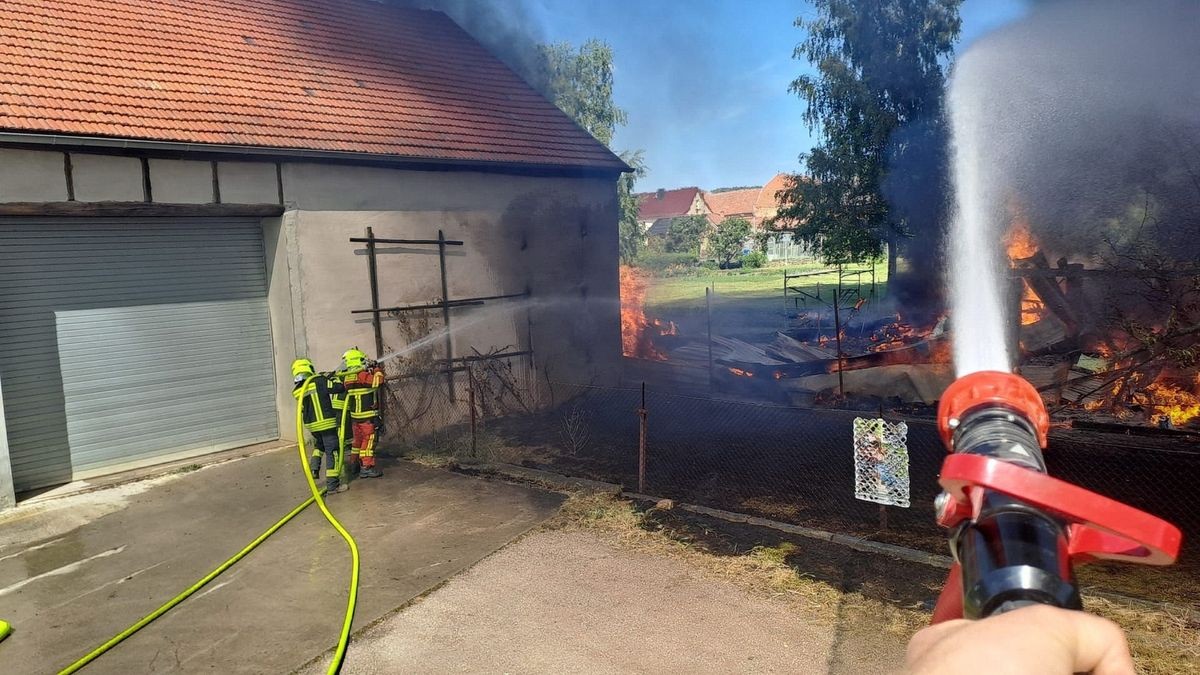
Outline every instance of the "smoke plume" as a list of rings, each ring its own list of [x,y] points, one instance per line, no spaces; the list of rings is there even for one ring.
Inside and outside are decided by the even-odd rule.
[[[1038,3],[1029,16],[980,40],[961,57],[953,72],[949,102],[956,119],[968,119],[986,207],[996,222],[1007,223],[1020,216],[1028,220],[1035,236],[1049,253],[1083,261],[1140,239],[1153,241],[1160,250],[1182,259],[1200,254],[1200,82],[1196,73],[1200,62],[1200,4],[1181,0],[1124,1],[1116,0],[1070,1]]]
[[[545,41],[542,27],[529,10],[527,3],[522,0],[384,0],[389,4],[399,7],[436,10],[444,13],[530,84],[540,90],[544,62],[537,47]]]

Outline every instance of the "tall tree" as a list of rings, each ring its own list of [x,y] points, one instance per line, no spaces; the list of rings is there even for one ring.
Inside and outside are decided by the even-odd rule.
[[[617,127],[627,123],[627,112],[615,105],[613,98],[613,51],[604,41],[590,39],[577,49],[565,42],[538,46],[542,66],[533,83],[546,97],[600,142],[610,147]],[[625,262],[631,262],[640,251],[644,238],[638,220],[638,202],[634,194],[636,180],[644,175],[646,170],[641,150],[619,153],[634,172],[624,174],[618,179],[619,227],[620,257]]]
[[[816,67],[816,75],[801,75],[789,88],[806,101],[805,122],[819,133],[820,143],[801,158],[806,175],[795,175],[781,195],[782,206],[774,226],[790,230],[829,262],[843,263],[879,259],[887,243],[890,272],[894,272],[898,241],[935,224],[916,221],[917,210],[900,207],[887,196],[910,190],[928,190],[928,181],[939,181],[940,172],[913,167],[911,180],[897,174],[904,163],[942,162],[940,152],[931,157],[923,144],[942,142],[945,64],[960,31],[959,0],[814,0],[817,17],[794,22],[808,34],[795,50],[795,58],[807,60]],[[920,213],[921,219],[938,217]]]
[[[556,43],[538,46],[543,62],[543,72],[537,85],[546,97],[604,145],[610,146],[617,127],[627,123],[627,113],[613,102],[613,52],[608,43],[591,38],[576,50],[568,43]]]
[[[645,240],[645,234],[638,219],[639,201],[634,192],[636,181],[644,175],[646,170],[641,150],[622,152],[620,156],[634,171],[620,175],[617,185],[619,212],[618,235],[620,260],[626,264],[630,264],[639,256]]]

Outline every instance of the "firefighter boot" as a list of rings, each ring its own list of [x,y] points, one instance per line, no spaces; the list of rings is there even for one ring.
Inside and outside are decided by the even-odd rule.
[[[311,476],[314,480],[318,479],[320,474],[321,456],[318,454],[310,457],[309,467]]]
[[[362,459],[362,468],[359,474],[359,478],[365,478],[382,477],[382,473],[375,465],[373,456],[364,456]]]

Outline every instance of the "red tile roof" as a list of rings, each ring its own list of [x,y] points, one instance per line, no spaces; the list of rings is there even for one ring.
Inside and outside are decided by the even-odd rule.
[[[622,169],[626,166],[440,12],[400,9],[369,0],[5,0],[0,7],[0,130],[394,156],[419,160],[515,163],[541,166]]]
[[[754,188],[750,189],[734,190],[719,192],[704,192],[704,199],[712,213],[722,218],[733,216],[748,216],[753,214],[756,201],[759,197],[760,189]]]
[[[698,187],[690,187],[663,191],[660,199],[658,191],[639,195],[639,220],[654,220],[660,218],[686,215],[691,208],[696,196],[700,192]]]
[[[774,209],[780,207],[780,202],[777,196],[779,191],[789,187],[790,183],[790,174],[781,173],[775,175],[762,189],[755,204],[755,209]]]

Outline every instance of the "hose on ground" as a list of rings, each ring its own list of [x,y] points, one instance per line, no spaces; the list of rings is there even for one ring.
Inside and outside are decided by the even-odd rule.
[[[126,639],[192,595],[240,560],[315,501],[316,497],[309,497],[241,550],[183,592],[90,652],[61,671],[58,675],[65,675],[76,672]]]
[[[298,401],[296,415],[296,429],[302,469],[312,495],[265,531],[245,547],[184,591],[84,656],[60,671],[59,675],[75,673],[185,600],[239,561],[315,501],[324,516],[346,542],[351,552],[352,566],[349,596],[337,647],[327,673],[335,675],[340,671],[344,660],[356,606],[360,565],[359,554],[356,542],[329,510],[323,500],[324,490],[318,488],[310,472],[304,439],[305,435],[302,416],[302,401]],[[339,430],[339,444],[336,466],[340,469],[343,443],[345,414],[343,414]],[[9,625],[0,620],[0,640],[7,636]]]

